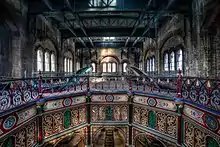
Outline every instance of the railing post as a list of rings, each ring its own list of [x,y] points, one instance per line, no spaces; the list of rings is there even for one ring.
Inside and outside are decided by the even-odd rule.
[[[42,98],[42,74],[40,70],[39,71],[39,81],[38,90],[40,98]]]
[[[182,86],[182,81],[181,70],[179,69],[178,73],[177,86],[177,92],[176,90],[177,94],[177,98],[180,98],[182,94],[181,92]]]
[[[207,99],[208,97],[207,106],[209,106],[211,102],[211,84],[209,79],[207,78],[208,79],[207,84],[208,94]]]
[[[90,79],[89,81],[90,77],[88,75],[87,78],[87,92],[90,92]]]

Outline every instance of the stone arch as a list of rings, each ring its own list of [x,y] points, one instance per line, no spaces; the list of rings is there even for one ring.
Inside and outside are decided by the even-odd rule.
[[[67,136],[64,138],[58,141],[57,142],[57,143],[52,146],[54,147],[85,147],[86,143],[85,138],[83,137],[84,136],[78,133],[77,133],[75,134],[74,134]]]
[[[118,63],[120,63],[120,59],[115,55],[105,55],[107,56],[103,56],[98,59],[98,63],[101,64],[102,60],[107,57],[111,57],[115,59]]]
[[[145,134],[147,133],[141,133],[137,134],[134,138],[134,146],[137,147],[143,147],[147,146],[152,147],[166,147],[166,146],[161,140],[154,136],[155,137]]]
[[[93,145],[104,145],[105,143],[106,136],[106,132],[110,130],[113,131],[114,141],[115,145],[121,146],[125,146],[126,142],[127,142],[126,140],[127,136],[126,138],[126,134],[121,128],[115,127],[102,127],[98,129],[94,132],[94,133],[92,141]]]
[[[211,136],[208,135],[205,137],[206,147],[215,147],[220,146],[219,142],[214,138]]]
[[[161,52],[161,50],[166,46],[164,45],[168,43],[166,42],[173,38],[175,39],[173,40],[177,40],[178,39],[174,37],[179,36],[179,37],[183,38],[181,37],[182,35],[182,29],[178,28],[180,29],[177,29],[170,31],[164,35],[164,37],[159,41],[159,45],[158,48],[160,52]],[[183,39],[181,39],[181,45],[182,43],[185,48],[185,46],[183,40]]]

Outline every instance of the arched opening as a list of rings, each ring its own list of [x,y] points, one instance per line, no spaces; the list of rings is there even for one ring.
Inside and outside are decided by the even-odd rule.
[[[121,129],[114,127],[104,127],[106,128],[102,128],[96,131],[93,139],[93,145],[96,147],[102,147],[107,146],[111,145],[109,146],[120,147],[125,147],[126,141],[124,134]]]
[[[119,64],[117,60],[113,57],[108,56],[104,58],[101,60],[102,73],[111,74],[116,74],[118,71],[118,66]]]
[[[165,145],[159,140],[151,136],[149,136],[145,134],[140,134],[136,136],[134,142],[135,147],[165,147]]]

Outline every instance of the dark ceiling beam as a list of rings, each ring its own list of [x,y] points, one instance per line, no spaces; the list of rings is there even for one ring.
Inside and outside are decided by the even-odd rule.
[[[89,40],[91,45],[92,45],[93,49],[94,47],[94,45],[91,39],[88,35],[85,29],[85,25],[84,24],[81,20],[79,15],[74,13],[70,10],[72,10],[72,7],[69,1],[70,0],[65,0],[65,2],[67,6],[75,17],[76,17],[79,22],[80,26],[81,26],[80,29],[82,30],[86,37],[88,37]]]
[[[139,17],[139,18],[136,22],[132,32],[131,34],[127,39],[125,43],[125,47],[126,47],[129,41],[131,36],[133,36],[133,35],[135,32],[139,24],[140,24],[144,17],[148,8],[149,8],[153,0],[149,0],[147,6],[147,7],[142,13]]]
[[[167,5],[166,8],[162,11],[157,12],[156,16],[153,18],[158,18],[156,19],[151,19],[151,21],[154,20],[154,23],[158,23],[157,22],[159,18],[162,14],[164,12],[166,12],[164,11],[169,9],[169,7],[177,0],[170,0]],[[142,37],[149,31],[150,27],[146,25],[149,25],[147,24],[146,23],[145,29],[142,35],[140,36]],[[133,42],[132,46],[134,46],[137,42],[139,39],[139,38],[138,36],[134,42]]]
[[[78,37],[72,28],[73,28],[72,24],[69,22],[70,21],[66,19],[64,15],[63,14],[64,17],[64,24],[67,29],[76,37],[77,37],[81,43],[87,48],[87,47],[84,41],[79,37],[79,39]],[[51,3],[50,0],[43,0],[44,4],[52,11],[53,11],[53,8]],[[57,14],[55,17],[56,18],[59,20],[61,19],[59,18],[57,18]],[[68,22],[69,25],[68,26],[65,22]]]

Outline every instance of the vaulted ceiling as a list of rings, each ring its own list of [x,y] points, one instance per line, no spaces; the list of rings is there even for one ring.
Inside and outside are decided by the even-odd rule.
[[[79,46],[90,47],[98,46],[102,43],[114,42],[118,45],[123,47],[130,46],[132,47],[140,45],[146,37],[155,38],[156,33],[161,26],[165,23],[172,18],[172,16],[179,13],[184,14],[189,13],[191,0],[29,0],[29,6],[28,15],[43,15],[44,17],[52,22],[52,24],[56,24],[64,37],[75,37],[77,41]]]

